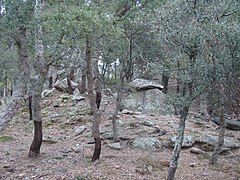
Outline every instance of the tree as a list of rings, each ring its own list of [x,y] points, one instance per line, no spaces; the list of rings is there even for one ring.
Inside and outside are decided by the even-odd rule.
[[[27,32],[32,13],[33,14],[31,1],[17,2],[19,1],[12,1],[11,3],[7,1],[3,1],[1,7],[5,7],[5,11],[1,14],[1,32],[7,33],[5,35],[0,37],[8,37],[4,40],[8,43],[12,41],[17,46],[18,52],[18,72],[16,80],[16,85],[17,85],[13,91],[13,95],[11,101],[7,104],[2,113],[0,113],[1,118],[0,125],[0,130],[2,130],[6,125],[13,117],[19,108],[21,100],[27,91],[27,85],[29,80],[30,70],[29,72],[28,57],[29,59],[27,40]]]
[[[48,68],[45,61],[44,55],[43,36],[42,21],[43,7],[44,5],[43,0],[36,0],[35,9],[35,24],[36,22],[35,29],[35,51],[34,68],[36,75],[32,81],[31,87],[32,95],[32,109],[33,113],[34,129],[34,136],[29,152],[29,156],[32,157],[36,156],[40,153],[40,149],[42,141],[42,127],[41,108],[40,103],[41,99],[41,95],[46,78],[48,72]]]
[[[92,161],[99,159],[101,148],[101,140],[99,130],[99,124],[101,119],[101,115],[98,109],[100,104],[100,92],[99,88],[100,84],[99,81],[95,82],[96,95],[93,89],[94,89],[93,85],[95,80],[98,80],[97,74],[95,79],[93,77],[93,69],[92,56],[99,53],[100,49],[97,47],[98,43],[105,35],[109,33],[108,31],[113,31],[113,25],[111,17],[106,10],[106,3],[102,4],[98,2],[92,1],[88,3],[80,3],[75,6],[73,4],[75,3],[65,2],[59,4],[59,9],[55,9],[54,13],[47,17],[51,25],[48,30],[57,29],[60,35],[62,32],[64,37],[63,39],[64,43],[69,46],[70,49],[77,48],[81,49],[85,49],[86,70],[88,89],[88,96],[90,104],[91,109],[93,114],[92,129],[92,133],[95,141],[95,149],[93,155]],[[84,77],[82,82],[85,83]],[[85,77],[85,73],[81,75]],[[82,86],[80,89],[83,90]],[[95,58],[98,59],[98,57]]]
[[[225,43],[229,28],[233,29],[235,35],[238,28],[236,16],[236,12],[238,12],[237,1],[205,2],[207,1],[187,1],[187,2],[179,0],[180,1],[168,1],[159,9],[157,14],[159,14],[153,26],[157,32],[157,36],[162,45],[165,50],[165,56],[172,61],[167,64],[169,77],[176,78],[179,83],[178,88],[178,93],[173,96],[174,97],[175,107],[180,108],[180,120],[177,139],[175,143],[168,173],[167,179],[173,179],[176,171],[183,140],[186,120],[190,104],[200,95],[213,89],[219,91],[215,86],[217,84],[221,84],[225,78],[229,76],[229,72],[236,72],[236,69],[231,66],[232,62],[231,53],[229,53],[229,47]],[[224,136],[224,122],[221,120],[223,127],[220,134]],[[211,9],[217,9],[216,13],[212,14]],[[225,17],[224,14],[231,14],[230,17]],[[222,141],[220,138],[219,144],[221,147]],[[235,56],[234,61],[239,59]],[[223,119],[221,113],[219,118]],[[221,49],[221,53],[219,55],[219,49]],[[224,17],[224,20],[219,17]]]
[[[91,61],[91,45],[89,40],[88,38],[90,37],[86,37],[86,55],[87,71],[88,89],[88,96],[90,104],[91,109],[93,114],[92,133],[95,141],[95,147],[92,159],[93,162],[99,159],[101,151],[101,140],[100,135],[99,126],[101,119],[101,115],[99,110],[97,107],[96,99],[96,95],[94,95],[93,86],[93,79]]]

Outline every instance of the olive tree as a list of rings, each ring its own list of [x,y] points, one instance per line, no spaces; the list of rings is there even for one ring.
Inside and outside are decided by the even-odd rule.
[[[239,47],[232,53],[229,48],[229,34],[233,35],[237,38],[239,28],[237,16],[239,12],[239,1],[193,1],[176,0],[174,1],[168,1],[160,8],[158,10],[156,18],[153,23],[153,28],[160,43],[162,43],[162,48],[165,49],[165,57],[169,59],[168,69],[168,73],[170,76],[178,81],[179,90],[175,96],[174,94],[174,106],[180,110],[180,120],[177,138],[173,152],[168,173],[168,179],[173,179],[177,168],[178,160],[182,146],[186,121],[189,108],[194,99],[203,93],[208,92],[214,89],[217,91],[221,90],[214,88],[218,84],[222,84],[223,80],[228,77],[230,72],[236,72],[236,68],[230,64],[239,61]],[[236,44],[234,41],[230,41],[231,43]],[[225,133],[221,133],[223,137]]]

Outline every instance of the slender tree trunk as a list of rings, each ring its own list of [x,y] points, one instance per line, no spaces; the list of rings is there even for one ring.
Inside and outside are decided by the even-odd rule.
[[[69,94],[73,94],[73,90],[72,86],[71,81],[74,80],[74,68],[75,70],[74,66],[71,66],[71,69],[67,77],[68,92]]]
[[[131,32],[129,39],[129,60],[127,61],[127,65],[126,69],[127,68],[125,73],[127,82],[130,82],[132,79],[133,69],[133,65],[132,61],[133,61],[132,55],[133,51],[133,35]]]
[[[110,77],[112,72],[111,71],[111,64],[107,64],[107,70],[106,74],[107,72],[107,76],[106,79],[107,77],[107,82],[110,83]]]
[[[114,66],[114,78],[116,82],[117,79],[117,61],[115,61]]]
[[[85,69],[82,75],[81,80],[80,93],[83,94],[86,92],[86,80]]]
[[[167,75],[163,74],[162,77],[162,81],[164,88],[162,91],[164,92],[162,93],[167,93],[168,91],[168,85],[169,77]]]
[[[189,105],[185,105],[182,109],[180,114],[180,121],[178,130],[178,134],[177,139],[175,143],[175,147],[174,147],[170,164],[168,171],[168,173],[167,180],[174,180],[175,173],[177,168],[179,156],[181,151],[184,135],[185,127],[185,123],[187,116],[189,108]]]
[[[102,97],[101,96],[101,92],[97,91],[96,91],[96,101],[95,101],[97,105],[97,108],[99,111],[101,102]]]
[[[41,95],[44,85],[48,72],[48,68],[45,61],[44,56],[43,35],[42,22],[41,15],[43,11],[43,2],[42,0],[38,0],[36,1],[35,10],[36,26],[35,43],[35,50],[36,50],[34,63],[35,71],[37,75],[32,80],[32,109],[33,113],[34,129],[34,137],[31,146],[30,145],[29,156],[32,157],[36,156],[40,153],[40,149],[42,142],[42,125],[41,108],[40,103],[41,99]]]
[[[102,97],[102,93],[101,82],[99,76],[98,62],[99,60],[99,51],[97,48],[94,52],[94,58],[92,58],[93,60],[92,65],[93,63],[93,77],[95,89],[96,96],[96,100],[95,101],[97,105],[97,109],[99,110],[101,102]]]
[[[93,78],[91,62],[91,49],[90,44],[89,37],[86,37],[86,60],[87,66],[86,70],[88,86],[88,96],[90,104],[91,109],[93,113],[92,130],[92,134],[94,138],[95,142],[95,147],[92,159],[92,163],[93,162],[99,159],[101,151],[101,140],[100,135],[99,126],[101,119],[100,111],[98,110],[96,102],[95,103],[96,98],[94,94],[93,87]]]
[[[27,88],[27,85],[29,81],[29,74],[30,76],[28,61],[27,41],[26,32],[27,34],[27,29],[24,27],[20,27],[18,31],[18,34],[15,40],[18,49],[19,63],[19,68],[18,66],[19,71],[19,75],[17,81],[17,87],[13,90],[13,95],[10,102],[6,105],[2,112],[0,112],[0,130],[1,132],[10,120],[14,117],[15,113],[19,110],[21,101]]]
[[[34,128],[34,137],[32,143],[30,147],[29,154],[30,157],[34,157],[38,155],[40,153],[40,149],[42,142],[42,121],[40,112],[41,112],[40,102],[41,98],[39,95],[35,94],[34,94],[32,98],[33,104],[32,108],[33,112]]]
[[[221,106],[219,113],[220,123],[220,128],[219,132],[218,141],[214,149],[214,151],[210,159],[210,164],[216,164],[218,159],[218,157],[221,151],[221,149],[224,143],[224,139],[226,126],[224,115],[224,108],[222,104],[222,108]]]
[[[49,78],[49,84],[48,88],[51,89],[53,88],[53,77],[51,75]]]
[[[118,142],[119,140],[118,126],[117,126],[118,124],[117,119],[117,115],[120,109],[120,107],[122,96],[122,91],[120,90],[118,90],[116,102],[116,107],[112,117],[112,122],[113,134],[113,138],[114,142]]]
[[[53,76],[54,72],[54,67],[52,66],[49,67],[48,80],[48,88],[50,89],[54,88],[53,87],[54,82],[55,84]]]
[[[207,101],[206,97],[207,99],[207,94],[204,94],[200,96],[200,111],[202,118],[207,119],[209,118],[209,115],[207,111]]]
[[[120,80],[118,84],[118,89],[116,101],[116,105],[115,110],[112,116],[112,122],[113,134],[113,138],[114,142],[118,142],[119,140],[118,126],[117,126],[118,124],[117,119],[117,115],[120,110],[121,103],[122,99],[122,91],[124,76],[122,75],[123,71],[121,69],[120,76]]]
[[[29,110],[29,120],[33,120],[32,106],[32,95],[29,95],[28,98],[28,102],[29,108],[28,106]]]
[[[67,78],[68,92],[69,95],[73,94],[73,88],[72,88],[70,75],[68,74]]]
[[[107,63],[104,62],[104,63],[101,70],[101,76],[103,88],[105,88],[106,84],[105,85],[106,81],[105,76],[106,76],[107,68]]]

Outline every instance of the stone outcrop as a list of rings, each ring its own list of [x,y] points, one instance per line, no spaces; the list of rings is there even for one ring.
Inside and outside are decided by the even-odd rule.
[[[240,130],[240,120],[236,119],[237,120],[225,120],[226,126],[226,128],[233,130]],[[213,122],[214,122],[219,125],[220,123],[220,122],[219,118],[215,117],[214,119],[213,117]]]
[[[62,92],[67,92],[68,88],[67,82],[67,78],[66,78],[62,80],[58,80],[53,86],[55,88],[59,91]],[[71,82],[71,83],[73,90],[77,88],[76,87],[78,86],[78,84],[72,81]]]
[[[144,150],[156,150],[161,148],[161,144],[159,140],[155,138],[149,137],[141,137],[134,139],[131,143],[131,145],[135,148],[141,149]]]
[[[162,90],[164,87],[160,84],[155,81],[149,80],[138,78],[129,83],[129,85],[131,88],[140,91],[138,90],[142,90],[157,89]]]
[[[139,91],[133,92],[127,96],[123,97],[122,102],[122,104],[123,108],[128,109],[134,111],[140,111],[144,113],[148,113],[165,114],[171,114],[174,112],[174,108],[168,103],[166,97],[164,93],[158,89],[151,89],[149,90]]]

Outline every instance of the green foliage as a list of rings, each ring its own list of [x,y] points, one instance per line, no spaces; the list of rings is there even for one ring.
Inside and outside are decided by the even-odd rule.
[[[237,35],[240,29],[238,16],[237,14],[240,4],[236,1],[195,1],[188,1],[167,1],[163,6],[155,10],[156,18],[152,20],[152,28],[156,28],[156,32],[155,36],[163,49],[166,60],[163,65],[170,76],[176,78],[184,85],[191,83],[193,84],[191,96],[188,96],[188,100],[192,101],[192,98],[197,96],[211,87],[213,83],[220,82],[226,77],[227,77],[230,71],[238,71],[239,67],[239,36]],[[217,10],[213,15],[213,9]],[[230,13],[236,11],[236,13]],[[181,105],[182,100],[180,100]]]

